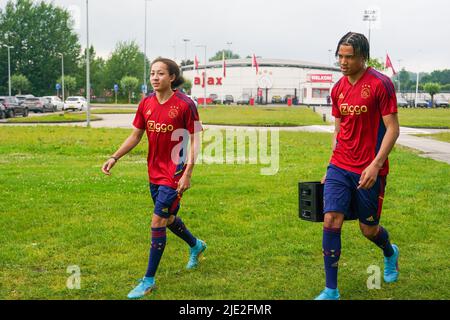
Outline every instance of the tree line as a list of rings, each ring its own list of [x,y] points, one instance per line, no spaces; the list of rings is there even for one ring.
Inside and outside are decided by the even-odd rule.
[[[4,9],[0,9],[0,35],[5,35],[2,40],[0,36],[0,45],[12,47],[10,51],[11,81],[14,94],[31,93],[37,96],[56,94],[56,84],[62,84],[62,63],[64,59],[64,83],[66,95],[72,95],[85,94],[86,80],[86,50],[82,51],[78,36],[74,30],[72,20],[68,11],[56,6],[52,3],[36,2],[29,0],[9,0]],[[132,96],[139,98],[143,82],[144,66],[144,55],[135,41],[125,41],[117,44],[114,50],[107,59],[98,56],[93,46],[89,48],[91,82],[93,96],[111,97],[114,93],[113,89],[115,84],[119,85],[119,97],[125,97],[130,100]],[[8,94],[8,53],[6,48],[2,46],[0,50],[0,95]]]

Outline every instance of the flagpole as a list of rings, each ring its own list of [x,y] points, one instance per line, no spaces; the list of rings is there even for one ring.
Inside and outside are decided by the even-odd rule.
[[[419,71],[417,72],[416,81],[416,86],[415,101],[415,108],[417,108],[417,99],[418,93],[419,77]]]
[[[206,73],[207,67],[207,54],[206,56],[207,46],[205,45],[198,45],[195,47],[200,47],[204,48],[204,74],[203,72],[204,78],[204,105],[206,108],[206,102],[207,96],[206,98],[207,92],[207,71]]]
[[[206,49],[206,45],[204,45],[204,58],[205,63],[204,80],[204,97],[205,95],[204,103],[205,108],[207,105],[207,70],[207,58]]]
[[[225,51],[223,50],[222,68],[222,73],[224,76],[224,71],[225,55]],[[222,83],[221,92],[221,99],[223,105],[224,103],[224,87]]]

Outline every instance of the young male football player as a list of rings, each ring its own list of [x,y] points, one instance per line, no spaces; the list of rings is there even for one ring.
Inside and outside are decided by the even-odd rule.
[[[335,130],[332,157],[326,173],[324,191],[324,212],[323,249],[326,283],[326,287],[315,300],[336,300],[340,298],[337,281],[338,263],[341,253],[341,233],[344,217],[354,214],[358,217],[360,228],[364,236],[381,248],[384,255],[384,279],[387,284],[398,280],[398,246],[391,244],[388,231],[379,225],[387,177],[389,170],[388,156],[399,135],[399,126],[397,114],[397,103],[394,87],[390,79],[367,65],[369,58],[369,43],[363,34],[349,32],[339,42],[336,52],[343,76],[332,89],[332,113],[335,118]]]
[[[184,81],[180,74],[179,66],[173,61],[161,57],[152,62],[150,79],[155,92],[142,100],[138,108],[133,124],[135,128],[132,133],[121,146],[103,166],[101,171],[110,176],[110,171],[120,158],[133,149],[140,141],[145,131],[148,138],[148,173],[150,184],[150,192],[155,205],[151,226],[151,245],[147,272],[136,287],[128,294],[128,298],[133,299],[141,298],[155,288],[155,275],[166,245],[166,228],[168,228],[190,246],[190,257],[186,268],[191,269],[197,267],[199,255],[207,248],[205,242],[194,237],[186,227],[182,220],[177,215],[183,193],[191,187],[191,178],[194,166],[196,154],[195,150],[198,146],[197,133],[202,130],[197,110],[193,101],[184,94],[176,90]],[[188,153],[187,145],[190,141],[191,147]]]

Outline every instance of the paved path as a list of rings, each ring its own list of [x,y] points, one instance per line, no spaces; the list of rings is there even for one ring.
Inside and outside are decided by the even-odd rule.
[[[432,134],[440,132],[450,132],[450,129],[420,129],[401,127],[401,133],[397,143],[400,145],[419,150],[422,152],[420,156],[431,158],[435,160],[445,162],[450,164],[450,143],[443,142],[423,137],[413,136],[416,134]],[[134,118],[134,114],[102,114],[103,121],[91,121],[91,127],[96,128],[132,128],[132,122]],[[326,132],[331,133],[335,130],[333,125],[314,125],[312,126],[290,127],[277,127],[280,131],[301,132]],[[205,125],[204,128],[230,129],[245,130],[250,128],[255,129],[269,129],[266,127],[251,127],[233,126],[211,125]],[[327,114],[327,119],[331,118],[331,107],[316,107],[316,112]],[[85,122],[75,124],[46,124],[44,125],[63,126],[86,126]],[[12,124],[0,123],[0,126],[35,126],[38,124]]]

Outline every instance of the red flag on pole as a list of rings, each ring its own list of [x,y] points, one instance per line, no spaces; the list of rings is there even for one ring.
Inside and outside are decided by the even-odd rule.
[[[388,69],[386,68],[391,68],[394,75],[396,74],[396,72],[393,66],[389,56],[390,55],[386,54],[386,59],[385,68]]]
[[[197,72],[198,73],[199,62],[197,56],[195,56],[194,63],[194,68]]]
[[[259,70],[259,66],[257,61],[256,56],[257,55],[253,54],[252,63],[252,68],[253,66],[256,70],[256,74],[258,74]]]
[[[226,78],[226,64],[225,55],[225,51],[223,51],[223,77]]]

